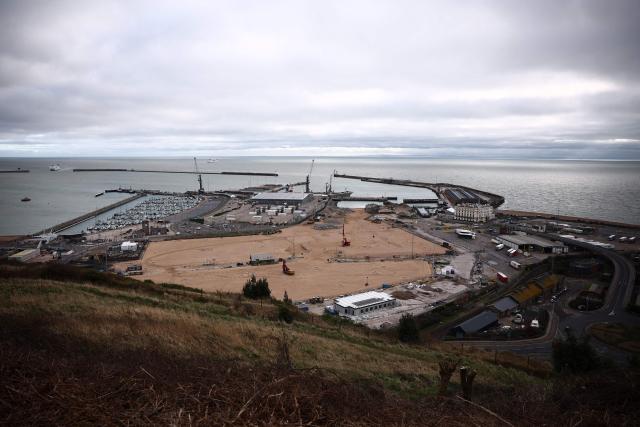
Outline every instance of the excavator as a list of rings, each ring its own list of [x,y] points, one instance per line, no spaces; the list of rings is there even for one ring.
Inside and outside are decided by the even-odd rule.
[[[283,259],[282,270],[284,274],[289,275],[293,275],[296,273],[288,267],[286,263],[286,260]]]

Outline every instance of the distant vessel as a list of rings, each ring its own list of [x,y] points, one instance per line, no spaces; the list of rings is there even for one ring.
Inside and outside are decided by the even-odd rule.
[[[211,159],[208,159],[207,163],[215,163],[219,160],[217,159],[215,159],[209,158]]]
[[[61,168],[59,164],[53,164],[49,166],[49,170],[52,171],[59,171]]]
[[[105,194],[103,193],[105,192],[99,192],[101,193],[97,193],[94,197],[99,197]]]
[[[23,202],[28,202],[32,200],[29,198],[29,197],[25,197],[20,200]]]

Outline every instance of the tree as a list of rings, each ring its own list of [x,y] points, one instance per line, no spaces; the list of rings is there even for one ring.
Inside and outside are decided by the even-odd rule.
[[[281,304],[279,307],[278,313],[278,317],[280,321],[283,321],[287,323],[292,323],[294,319],[294,316],[291,309],[289,305],[285,304]]]
[[[439,360],[439,395],[442,396],[446,395],[451,378],[453,374],[456,370],[461,360],[455,360],[450,358]]]
[[[574,334],[569,332],[566,340],[556,340],[553,344],[552,353],[554,368],[557,372],[561,372],[578,373],[587,372],[601,367],[603,362],[590,344],[588,335],[577,339]]]
[[[419,331],[414,316],[411,314],[404,314],[401,318],[399,323],[398,330],[398,337],[400,341],[405,342],[417,342],[419,339]]]
[[[250,279],[246,282],[243,288],[243,295],[248,298],[255,299],[262,298],[270,296],[271,292],[269,288],[268,282],[266,278],[257,279],[253,274]]]

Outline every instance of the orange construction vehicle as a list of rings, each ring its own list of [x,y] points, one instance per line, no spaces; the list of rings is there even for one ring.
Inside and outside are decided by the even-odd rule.
[[[282,270],[284,274],[289,275],[293,275],[296,273],[288,267],[286,263],[286,260],[283,259]]]
[[[345,231],[345,227],[343,223],[342,236],[342,245],[343,247],[350,246],[351,242],[346,238]]]

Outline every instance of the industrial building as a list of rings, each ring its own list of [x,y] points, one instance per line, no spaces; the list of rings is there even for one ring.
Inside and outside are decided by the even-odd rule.
[[[250,199],[253,202],[258,204],[281,205],[295,205],[304,203],[312,198],[312,193],[284,192],[265,192],[257,194]]]
[[[251,254],[250,257],[250,264],[252,265],[273,264],[276,262],[274,258],[271,254],[260,253],[258,254]]]
[[[20,262],[25,262],[36,257],[40,255],[40,250],[38,249],[25,249],[15,254],[8,256],[9,260],[12,260]]]
[[[500,316],[505,316],[518,307],[518,302],[510,296],[506,296],[497,301],[488,307]]]
[[[126,241],[121,244],[121,248],[120,248],[122,252],[133,252],[137,251],[139,245],[135,242],[130,241]]]
[[[448,200],[454,205],[465,203],[484,203],[484,200],[479,197],[479,196],[472,191],[457,187],[447,189],[444,193]]]
[[[491,205],[478,203],[464,203],[456,205],[455,210],[454,219],[460,221],[483,223],[495,218],[494,210]]]
[[[468,335],[480,332],[488,329],[498,324],[498,315],[492,311],[486,310],[479,314],[463,322],[457,326],[451,329],[450,334],[458,338],[462,338]]]
[[[527,235],[501,235],[496,237],[499,242],[512,249],[521,250],[524,252],[531,252],[536,251],[546,253],[560,254],[568,252],[568,247],[560,242],[554,242],[537,236]]]
[[[334,308],[337,314],[345,316],[356,316],[365,314],[382,309],[386,309],[394,307],[397,305],[396,299],[385,292],[370,291],[362,293],[339,298],[336,299],[334,303]]]

